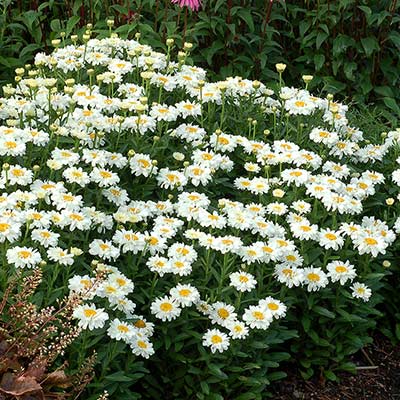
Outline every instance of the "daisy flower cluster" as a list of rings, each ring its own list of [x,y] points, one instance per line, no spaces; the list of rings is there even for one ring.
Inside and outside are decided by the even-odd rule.
[[[346,116],[348,107],[329,98],[318,98],[306,90],[280,86],[275,92],[260,82],[234,77],[218,82],[208,82],[205,70],[187,63],[190,46],[178,54],[177,61],[171,60],[171,45],[165,55],[136,40],[123,40],[114,34],[104,39],[90,39],[90,31],[83,43],[58,47],[49,55],[38,53],[33,66],[17,70],[16,84],[5,86],[0,101],[0,237],[9,271],[41,267],[52,277],[52,285],[66,285],[71,293],[80,293],[86,300],[73,312],[79,326],[90,331],[105,327],[108,337],[125,342],[135,355],[148,358],[154,353],[153,340],[160,326],[196,316],[203,343],[212,353],[226,351],[234,341],[250,337],[253,330],[266,330],[283,319],[289,310],[285,302],[286,290],[316,291],[346,289],[351,301],[368,301],[373,291],[363,282],[371,260],[386,254],[400,230],[400,220],[387,213],[378,218],[369,215],[374,197],[391,180],[399,187],[399,168],[385,177],[380,162],[399,146],[400,131],[388,132],[379,143],[371,144],[360,130],[351,126]],[[104,280],[94,279],[102,271]]]

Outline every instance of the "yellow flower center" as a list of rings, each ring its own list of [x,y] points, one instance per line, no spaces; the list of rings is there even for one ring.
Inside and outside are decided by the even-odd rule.
[[[97,313],[97,311],[92,309],[85,309],[84,312],[85,317],[89,318],[94,317]]]
[[[18,252],[18,256],[21,258],[26,259],[30,257],[31,257],[32,253],[29,251],[23,250]]]
[[[213,335],[211,338],[211,342],[214,344],[218,344],[223,342],[221,341],[223,341],[221,336],[217,335]]]
[[[0,223],[0,232],[4,233],[4,232],[10,228],[10,224],[4,223]]]
[[[378,241],[376,239],[372,238],[365,238],[364,240],[366,244],[373,246],[378,244]]]
[[[337,236],[331,233],[327,233],[326,235],[325,233],[325,237],[329,240],[336,240],[337,238]]]
[[[165,303],[160,304],[160,309],[164,312],[168,312],[172,311],[173,307],[171,303],[163,302]]]
[[[264,320],[265,318],[265,316],[263,312],[259,311],[254,311],[252,314],[255,319],[260,320]]]
[[[225,319],[229,317],[230,315],[229,311],[224,308],[220,308],[217,312],[218,316],[223,319]]]
[[[16,142],[11,141],[7,141],[6,143],[5,141],[5,147],[9,149],[15,149],[17,146]]]
[[[127,333],[129,332],[129,328],[125,325],[118,325],[117,328],[120,332]]]
[[[307,276],[308,280],[312,281],[313,282],[318,282],[320,280],[320,276],[318,274],[314,273],[309,273]]]

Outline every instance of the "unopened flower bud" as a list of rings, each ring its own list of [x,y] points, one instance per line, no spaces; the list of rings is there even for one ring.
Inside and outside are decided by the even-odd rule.
[[[184,49],[185,51],[189,51],[193,48],[193,44],[189,42],[185,42],[184,45]]]
[[[284,72],[287,66],[286,64],[282,63],[277,63],[275,66],[278,73],[280,74]]]
[[[173,158],[178,161],[183,161],[185,159],[185,155],[182,153],[178,152],[174,152],[173,154]]]
[[[274,197],[281,198],[285,195],[285,192],[283,190],[279,189],[274,189],[272,193]]]
[[[313,76],[311,75],[303,75],[302,77],[303,81],[307,84],[311,82],[313,80]]]

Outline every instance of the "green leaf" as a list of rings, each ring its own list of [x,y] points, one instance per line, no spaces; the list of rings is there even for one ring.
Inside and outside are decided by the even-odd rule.
[[[361,81],[360,86],[364,95],[368,94],[373,88],[373,86],[369,77],[366,77]]]
[[[336,381],[338,380],[337,376],[331,371],[327,370],[323,372],[325,373],[324,374],[327,379],[332,381]]]
[[[52,31],[59,32],[61,31],[61,26],[60,21],[59,19],[55,19],[50,22],[50,27]]]
[[[281,371],[275,371],[273,372],[268,374],[267,376],[269,381],[274,381],[283,379],[287,377],[287,374],[285,372]]]
[[[227,379],[228,377],[217,365],[213,364],[208,364],[208,368],[212,375],[216,376],[221,379]]]
[[[316,39],[316,49],[319,49],[324,41],[326,40],[329,35],[325,32],[318,32]]]
[[[379,51],[380,47],[376,38],[372,36],[369,37],[361,39],[361,43],[363,47],[364,51],[367,56],[367,57],[371,56],[374,51]]]
[[[358,6],[359,9],[363,11],[366,15],[367,16],[371,16],[372,12],[371,8],[370,8],[366,6]]]
[[[395,330],[395,334],[397,339],[400,340],[400,323],[398,323],[397,325],[396,323]]]
[[[200,381],[200,386],[202,390],[202,393],[206,394],[204,395],[209,395],[210,391],[210,389],[207,383],[208,382],[202,381]]]
[[[70,35],[74,28],[80,20],[80,17],[78,16],[72,16],[68,21],[66,27],[66,34],[67,36]]]
[[[131,382],[132,380],[132,378],[128,376],[126,376],[123,372],[119,371],[105,377],[106,380],[114,382]]]
[[[256,399],[257,397],[255,393],[247,392],[248,393],[244,393],[236,397],[235,395],[235,398],[237,400],[249,400]]]
[[[331,318],[335,318],[335,314],[327,309],[323,307],[317,305],[313,307],[313,311],[321,315],[333,319]]]
[[[242,20],[246,22],[246,23],[249,28],[250,32],[254,32],[255,28],[254,29],[254,24],[250,9],[244,8],[240,8],[240,9],[237,13],[237,14]]]
[[[375,93],[376,93],[382,96],[383,97],[389,97],[393,98],[395,97],[392,89],[388,86],[378,86],[374,88]]]
[[[311,321],[308,316],[304,315],[301,320],[302,326],[303,324],[304,331],[309,331],[311,323]]]
[[[29,58],[33,58],[33,53],[42,47],[38,44],[36,44],[32,43],[24,47],[20,53],[19,55],[21,59],[22,58],[26,55],[29,55]]]
[[[354,62],[346,62],[344,65],[344,71],[346,78],[350,80],[354,80],[355,79],[353,73],[357,68],[357,64]]]
[[[354,43],[354,39],[346,35],[340,34],[334,39],[333,44],[333,48],[332,48],[334,57],[344,53],[347,49],[347,48],[352,47]]]
[[[384,97],[383,100],[386,106],[398,114],[400,114],[400,109],[395,99],[393,98],[388,97]]]
[[[314,57],[314,62],[316,70],[317,71],[318,71],[323,67],[325,60],[325,55],[323,54],[315,54]]]
[[[393,30],[388,34],[388,38],[399,50],[400,48],[400,33],[394,30]]]

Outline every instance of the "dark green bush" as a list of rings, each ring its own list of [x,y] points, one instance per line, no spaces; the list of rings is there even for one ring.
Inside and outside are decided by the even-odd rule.
[[[194,60],[197,64],[210,69],[219,77],[238,75],[269,82],[275,76],[275,62],[284,62],[288,64],[287,83],[297,85],[304,73],[316,75],[313,85],[345,97],[350,96],[357,102],[379,101],[395,113],[400,115],[400,108],[397,103],[400,97],[395,88],[400,83],[399,62],[400,38],[399,28],[400,14],[398,0],[337,0],[276,1],[248,0],[203,0],[203,6],[198,13],[171,4],[170,0],[121,0],[105,1],[93,0],[47,1],[43,2],[22,0],[17,1],[3,0],[0,11],[0,64],[3,68],[0,79],[9,80],[13,69],[31,60],[34,52],[47,49],[52,39],[64,31],[68,35],[72,32],[83,32],[87,23],[94,23],[94,31],[101,35],[107,33],[106,18],[113,17],[118,27],[117,31],[122,37],[131,36],[139,30],[146,38],[146,42],[158,49],[163,48],[166,37],[174,37],[180,45],[185,40],[195,43]]]

